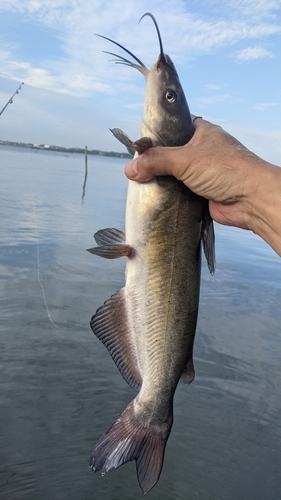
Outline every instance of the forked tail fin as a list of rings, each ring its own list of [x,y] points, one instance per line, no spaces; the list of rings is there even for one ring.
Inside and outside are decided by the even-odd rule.
[[[102,476],[129,461],[135,460],[139,485],[144,493],[148,492],[158,481],[162,468],[166,443],[169,436],[172,424],[172,414],[168,423],[161,423],[160,425],[147,423],[141,417],[135,414],[134,405],[133,400],[126,408],[117,420],[107,432],[95,445],[89,464],[94,472],[101,471]]]

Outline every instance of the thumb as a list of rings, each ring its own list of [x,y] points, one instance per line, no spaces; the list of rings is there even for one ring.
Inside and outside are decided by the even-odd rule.
[[[180,173],[177,160],[178,153],[180,148],[170,147],[153,147],[148,149],[139,156],[128,163],[125,167],[125,174],[129,179],[137,181],[148,181],[157,176],[173,175],[179,179],[180,177]]]
[[[156,176],[160,176],[171,175],[182,181],[186,181],[187,168],[192,164],[194,157],[193,146],[195,146],[198,141],[196,137],[200,136],[200,130],[204,131],[204,127],[211,125],[201,118],[192,115],[194,125],[195,133],[189,142],[185,146],[171,147],[153,147],[146,150],[139,156],[128,163],[125,167],[125,175],[130,179],[138,181],[148,181],[152,179]]]

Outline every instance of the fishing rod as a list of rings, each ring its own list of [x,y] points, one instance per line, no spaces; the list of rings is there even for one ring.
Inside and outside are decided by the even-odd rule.
[[[6,104],[2,110],[1,109],[0,116],[1,116],[4,111],[7,107],[8,105],[13,103],[13,99],[16,94],[18,94],[21,89],[22,85],[24,85],[24,83],[23,81],[16,91],[11,97]]]

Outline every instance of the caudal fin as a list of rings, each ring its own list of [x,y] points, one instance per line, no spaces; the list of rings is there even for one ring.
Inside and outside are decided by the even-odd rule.
[[[144,493],[148,492],[158,481],[162,468],[166,443],[170,433],[172,422],[166,423],[160,425],[144,423],[143,419],[135,414],[133,401],[127,407],[117,420],[107,432],[95,445],[89,464],[94,472],[101,471],[102,476],[129,461],[135,460],[139,484]]]

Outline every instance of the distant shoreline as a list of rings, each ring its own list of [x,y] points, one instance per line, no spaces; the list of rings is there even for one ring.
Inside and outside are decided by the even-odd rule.
[[[37,150],[52,151],[60,152],[65,153],[72,153],[85,154],[85,148],[67,148],[59,146],[49,145],[44,144],[40,145],[30,143],[26,143],[11,141],[4,141],[0,140],[0,146],[11,146],[28,148]],[[87,155],[95,155],[100,156],[122,158],[130,159],[133,157],[129,153],[125,153],[111,152],[113,151],[107,152],[99,150],[91,150],[87,149]]]

